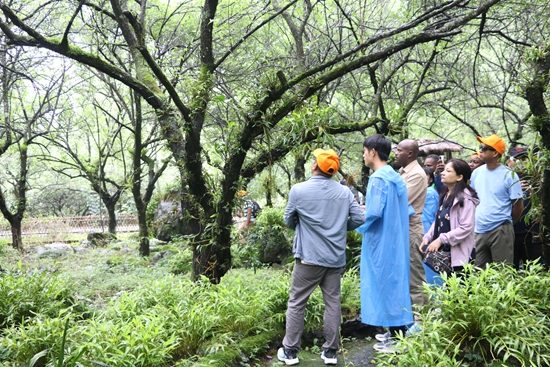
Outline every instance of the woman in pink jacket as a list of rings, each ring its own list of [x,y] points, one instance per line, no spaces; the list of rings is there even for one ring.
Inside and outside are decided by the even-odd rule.
[[[450,159],[446,165],[444,170],[441,174],[441,179],[445,186],[440,196],[439,205],[435,220],[430,229],[424,236],[420,247],[420,251],[427,245],[426,252],[434,252],[442,249],[451,252],[451,265],[455,272],[460,272],[464,264],[468,263],[471,259],[474,248],[475,209],[479,202],[477,194],[473,188],[468,185],[471,174],[470,165],[461,159]]]

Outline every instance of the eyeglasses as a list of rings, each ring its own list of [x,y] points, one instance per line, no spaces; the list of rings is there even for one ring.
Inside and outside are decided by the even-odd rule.
[[[479,149],[484,152],[488,150],[495,151],[495,149],[489,146],[484,145],[480,145]]]

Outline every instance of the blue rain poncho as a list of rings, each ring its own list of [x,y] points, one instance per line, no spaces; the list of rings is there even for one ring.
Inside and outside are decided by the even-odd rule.
[[[409,288],[410,266],[409,241],[409,219],[408,200],[406,184],[400,175],[387,165],[376,171],[370,176],[366,193],[365,208],[366,222],[356,230],[363,235],[360,270],[361,302],[362,323],[375,326],[394,327],[406,325],[413,323],[413,318]]]

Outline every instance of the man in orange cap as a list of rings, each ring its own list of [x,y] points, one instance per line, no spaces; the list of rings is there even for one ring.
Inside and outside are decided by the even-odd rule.
[[[339,348],[340,336],[339,331],[341,320],[340,281],[346,261],[345,252],[346,248],[347,232],[356,228],[365,222],[365,216],[350,190],[331,177],[338,172],[340,165],[338,154],[333,150],[316,149],[313,154],[316,158],[312,166],[312,177],[307,181],[294,185],[290,191],[284,217],[285,225],[295,231],[293,250],[296,261],[294,266],[286,316],[286,334],[283,340],[283,347],[278,350],[277,357],[287,365],[299,364],[297,353],[301,345],[301,337],[303,332],[305,308],[310,295],[320,285],[325,304],[324,321],[324,334],[325,340],[321,357],[328,366],[337,364],[337,352]]]
[[[521,215],[523,208],[522,198],[523,194],[519,178],[506,166],[500,163],[500,159],[507,149],[503,140],[497,135],[492,135],[488,137],[476,137],[481,144],[480,149],[480,157],[486,164],[473,171],[471,179],[471,186],[476,190],[481,203],[476,207],[475,220],[476,266],[483,267],[492,262],[505,262],[513,266],[514,254],[514,236],[513,223],[517,221]]]

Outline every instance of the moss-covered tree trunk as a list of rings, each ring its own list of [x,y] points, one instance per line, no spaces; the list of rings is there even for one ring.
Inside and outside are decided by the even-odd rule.
[[[530,84],[526,88],[525,95],[531,111],[533,115],[532,119],[534,128],[538,131],[541,137],[542,144],[546,154],[550,154],[550,117],[545,97],[545,93],[548,88],[550,80],[550,45],[543,49],[539,49],[540,53],[532,62],[533,68],[533,76]],[[546,167],[544,171],[542,184],[540,192],[540,197],[543,211],[542,219],[544,239],[543,244],[545,248],[546,260],[550,258],[549,253],[550,247],[548,246],[550,234],[550,167]]]

